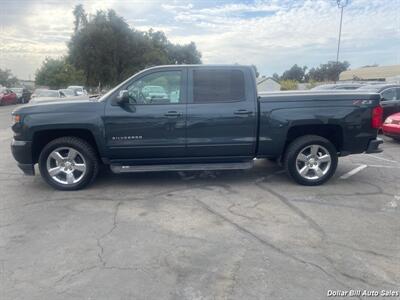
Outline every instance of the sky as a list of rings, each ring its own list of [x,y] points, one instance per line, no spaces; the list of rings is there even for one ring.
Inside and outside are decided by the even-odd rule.
[[[73,31],[73,18],[72,11],[75,5],[82,4],[87,12],[93,14],[98,10],[113,9],[126,20],[131,27],[141,30],[155,29],[164,31],[170,41],[176,43],[187,43],[194,41],[202,55],[203,63],[222,64],[236,63],[243,64],[255,64],[262,75],[270,76],[275,72],[280,74],[294,64],[312,67],[336,58],[340,13],[335,0],[271,0],[235,1],[221,0],[217,1],[201,0],[192,1],[124,0],[0,0],[0,69],[8,68],[20,79],[34,79],[35,73],[45,57],[60,57],[67,54],[67,43]],[[353,68],[374,64],[385,65],[400,64],[400,0],[350,0],[344,11],[340,60],[348,60]]]

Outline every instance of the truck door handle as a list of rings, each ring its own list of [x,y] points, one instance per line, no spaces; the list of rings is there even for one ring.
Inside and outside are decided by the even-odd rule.
[[[178,117],[182,115],[183,114],[176,111],[168,111],[168,112],[164,114],[164,116],[171,117]]]
[[[234,112],[234,114],[239,115],[248,115],[252,114],[252,112],[247,110],[241,109],[242,110],[238,110]]]

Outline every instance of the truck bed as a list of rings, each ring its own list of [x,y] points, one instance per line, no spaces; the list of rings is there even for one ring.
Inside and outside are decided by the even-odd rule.
[[[257,150],[257,157],[276,157],[283,153],[286,144],[296,136],[320,130],[325,135],[332,135],[336,139],[342,156],[347,154],[364,152],[370,140],[376,138],[376,129],[371,128],[371,118],[372,108],[380,104],[380,95],[376,93],[370,93],[350,91],[289,91],[285,92],[258,93],[259,115],[259,140]]]

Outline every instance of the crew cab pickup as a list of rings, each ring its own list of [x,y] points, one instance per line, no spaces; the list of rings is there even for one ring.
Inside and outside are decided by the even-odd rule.
[[[376,93],[353,91],[336,91],[282,92],[258,95],[254,70],[251,66],[176,65],[149,68],[134,75],[98,99],[78,100],[60,100],[23,106],[13,112],[14,123],[12,127],[14,134],[11,148],[18,165],[26,174],[34,175],[34,165],[38,164],[41,175],[47,183],[60,190],[74,190],[82,188],[94,180],[101,164],[109,165],[114,173],[132,172],[225,169],[243,169],[252,167],[255,159],[269,158],[280,161],[294,180],[302,185],[318,185],[327,181],[335,172],[339,156],[365,152],[372,153],[380,152],[379,145],[383,142],[376,136],[382,122],[382,109],[380,105],[380,95]]]

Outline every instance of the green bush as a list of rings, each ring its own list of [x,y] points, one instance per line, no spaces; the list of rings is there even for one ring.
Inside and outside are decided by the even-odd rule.
[[[306,86],[307,89],[311,89],[317,86],[317,82],[314,80],[310,80]]]
[[[282,91],[293,90],[297,90],[298,88],[298,82],[294,80],[282,80],[281,82],[280,80],[281,90]]]

